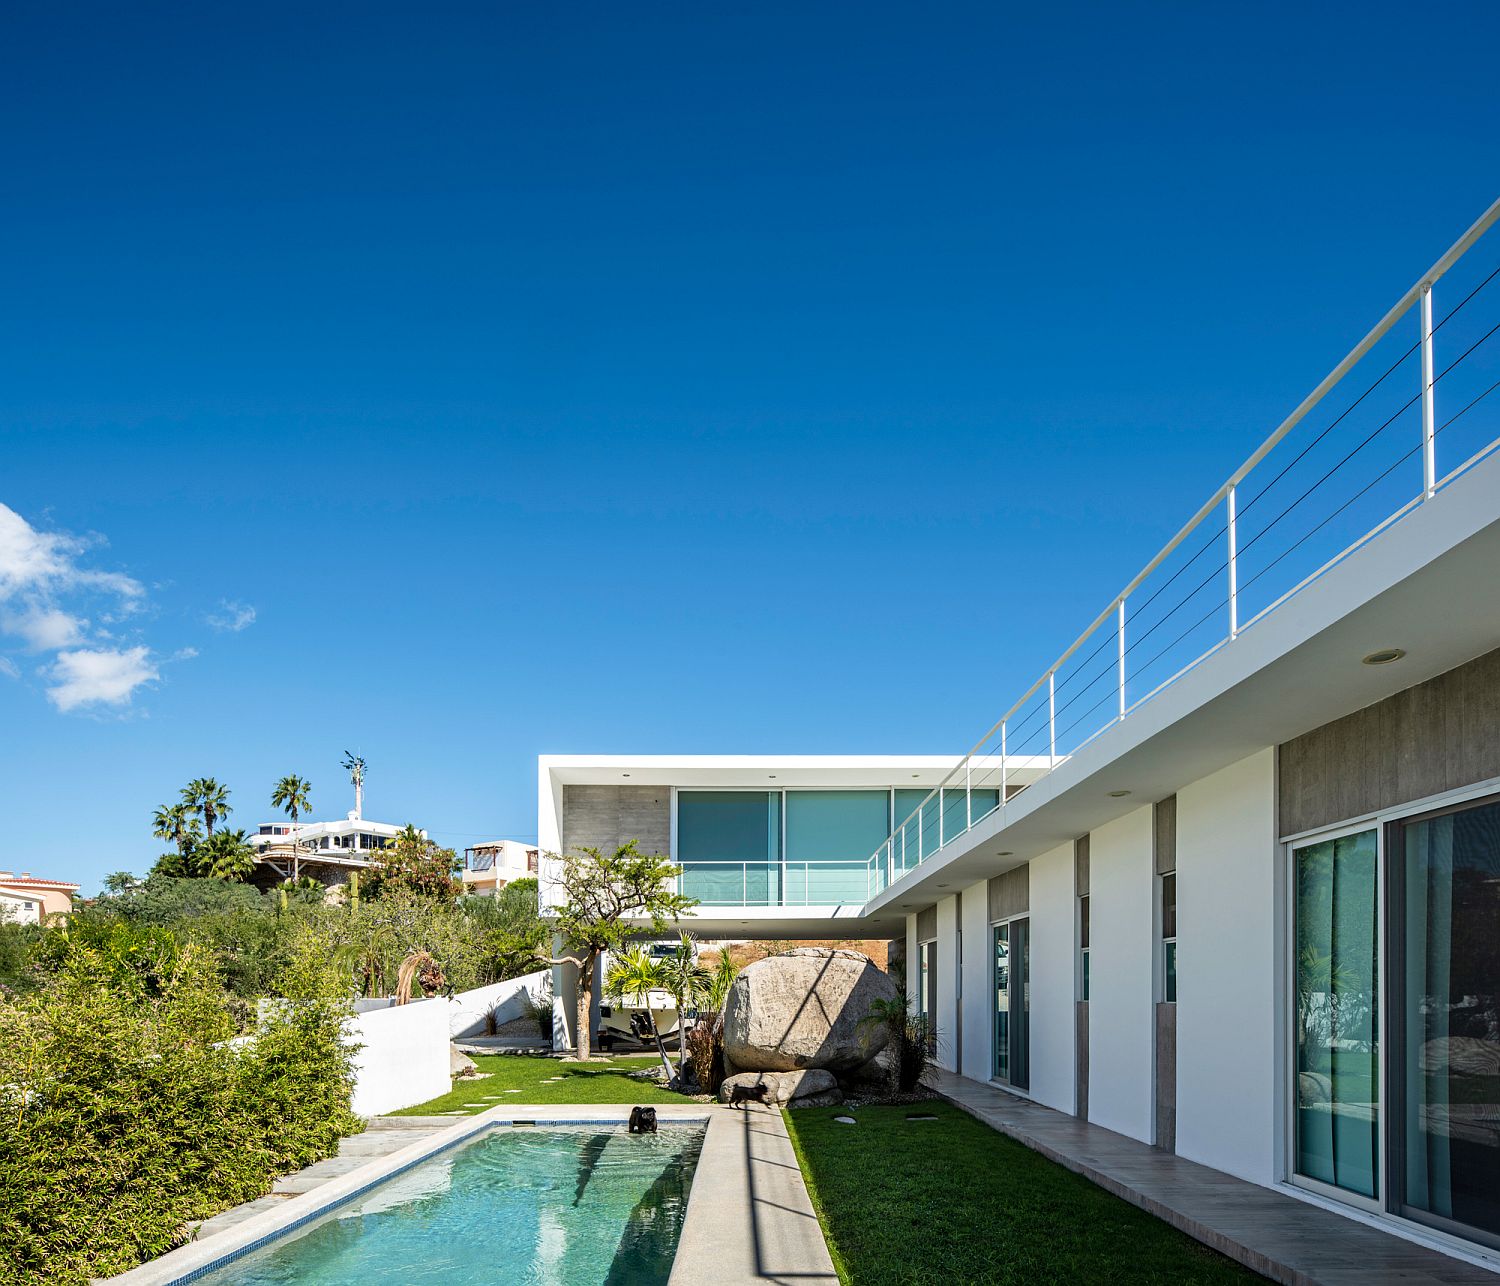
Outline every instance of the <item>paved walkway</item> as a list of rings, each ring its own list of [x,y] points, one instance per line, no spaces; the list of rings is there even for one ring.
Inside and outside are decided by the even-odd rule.
[[[1373,1286],[1377,1283],[1400,1283],[1404,1286],[1497,1286],[1497,1274],[1289,1196],[1159,1150],[1109,1130],[958,1075],[937,1069],[932,1085],[951,1102],[992,1127],[1273,1280],[1298,1286]]]
[[[751,1107],[740,1110],[715,1106],[691,1192],[684,1228],[668,1286],[750,1286],[755,1283],[782,1286],[838,1286],[838,1279],[780,1111]]]

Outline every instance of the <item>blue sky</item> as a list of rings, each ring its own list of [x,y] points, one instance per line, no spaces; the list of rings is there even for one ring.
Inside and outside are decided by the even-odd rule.
[[[312,778],[316,813],[339,816],[353,803],[337,762],[346,747],[369,759],[368,816],[423,825],[447,842],[534,833],[538,752],[962,752],[1495,194],[1500,105],[1493,91],[1500,10],[1458,3],[1417,24],[1409,7],[863,5],[607,6],[17,6],[4,19],[0,269],[0,719],[6,828],[0,865],[83,880],[151,864],[150,811],[196,774],[230,784],[240,825],[268,819],[271,782],[291,770]]]

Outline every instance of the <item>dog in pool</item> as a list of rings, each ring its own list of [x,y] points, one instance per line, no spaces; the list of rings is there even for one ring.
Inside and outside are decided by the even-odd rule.
[[[628,1130],[629,1134],[656,1134],[658,1129],[657,1114],[655,1107],[647,1107],[637,1106],[632,1109],[629,1120]]]

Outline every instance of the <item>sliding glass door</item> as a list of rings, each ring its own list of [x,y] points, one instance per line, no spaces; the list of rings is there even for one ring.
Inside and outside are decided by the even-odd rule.
[[[1365,1204],[1491,1246],[1500,1246],[1500,799],[1491,797],[1418,814],[1381,819],[1382,825],[1297,845],[1292,854],[1295,999],[1293,1157],[1296,1175],[1353,1195]]]
[[[1393,1178],[1400,1214],[1500,1245],[1500,801],[1492,800],[1399,821],[1391,830],[1393,924],[1400,929],[1400,940],[1393,945],[1393,1031],[1401,1055],[1393,1070],[1399,1127],[1393,1142]]]

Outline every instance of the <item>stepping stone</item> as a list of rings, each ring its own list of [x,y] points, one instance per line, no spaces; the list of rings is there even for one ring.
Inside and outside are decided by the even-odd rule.
[[[517,1094],[523,1092],[519,1089],[509,1089],[503,1092],[510,1094]]]
[[[933,1115],[908,1114],[906,1118],[907,1122],[935,1121],[939,1119],[937,1116]]]
[[[841,1115],[834,1118],[835,1123],[850,1124],[857,1124],[856,1118]]]

